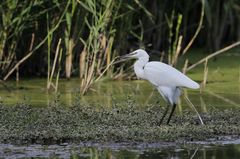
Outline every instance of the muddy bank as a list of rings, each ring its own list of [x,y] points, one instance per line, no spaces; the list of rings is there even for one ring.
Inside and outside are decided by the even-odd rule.
[[[70,107],[62,107],[58,105],[54,105],[46,107],[38,108],[23,104],[10,107],[2,105],[0,107],[0,142],[3,143],[26,144],[54,144],[69,143],[92,142],[101,143],[105,142],[116,143],[132,143],[136,142],[140,143],[175,142],[206,141],[223,140],[229,140],[229,138],[238,138],[240,134],[240,110],[220,110],[214,109],[206,113],[200,113],[206,125],[200,125],[198,118],[193,112],[187,111],[184,112],[180,115],[176,115],[172,118],[171,125],[158,125],[162,115],[163,109],[158,106],[149,106],[140,109],[132,103],[128,103],[126,106],[117,106],[113,108],[95,107],[78,105]]]

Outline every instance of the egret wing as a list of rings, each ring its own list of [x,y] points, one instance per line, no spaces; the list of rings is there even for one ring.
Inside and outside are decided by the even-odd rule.
[[[149,80],[153,85],[158,86],[166,86],[177,87],[175,86],[186,87],[195,89],[199,88],[199,84],[192,80],[188,77],[176,69],[171,66],[161,62],[150,62],[146,64],[144,68],[144,73],[145,79]]]

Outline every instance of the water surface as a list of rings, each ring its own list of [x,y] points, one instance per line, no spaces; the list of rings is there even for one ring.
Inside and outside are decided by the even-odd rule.
[[[7,83],[12,92],[9,92],[3,88],[0,89],[0,95],[1,101],[5,104],[9,105],[13,105],[17,103],[28,103],[34,106],[46,106],[52,102],[57,98],[63,104],[68,106],[78,102],[82,104],[99,105],[104,105],[111,108],[114,104],[118,103],[118,104],[130,98],[135,102],[139,104],[140,107],[149,104],[155,104],[164,106],[166,105],[160,95],[154,87],[147,82],[139,80],[133,81],[104,81],[96,83],[88,93],[84,96],[80,96],[80,81],[77,79],[71,79],[71,82],[64,79],[60,80],[58,93],[51,91],[46,91],[46,83],[45,79],[24,79],[26,80],[21,80],[18,84],[14,81],[10,81]],[[225,82],[217,82],[209,83],[202,94],[199,90],[193,90],[185,89],[185,94],[187,94],[190,99],[200,110],[207,111],[207,109],[214,107],[222,108],[239,107],[240,99],[240,85],[238,81],[227,81]],[[183,98],[181,98],[179,108],[180,109],[184,108],[187,104]]]
[[[107,145],[89,144],[93,146],[91,146],[82,144],[78,145],[55,145],[45,146],[39,145],[21,146],[17,146],[4,144],[0,145],[0,158],[67,158],[84,159],[113,158],[120,159],[124,158],[129,159],[157,159],[161,158],[165,159],[167,158],[182,159],[214,159],[212,158],[221,159],[238,159],[240,155],[240,145],[232,144],[221,144],[213,145],[209,144],[205,145],[187,144],[177,145],[165,144],[163,143],[162,145],[156,144],[145,145],[143,144],[133,146],[129,146],[120,144],[105,144]]]

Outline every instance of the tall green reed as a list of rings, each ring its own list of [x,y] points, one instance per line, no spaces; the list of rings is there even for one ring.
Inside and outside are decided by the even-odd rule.
[[[59,39],[63,39],[59,47],[58,62],[56,62],[54,72],[52,77],[57,79],[61,76],[69,77],[79,75],[82,83],[81,87],[83,94],[88,90],[95,81],[105,76],[116,78],[124,76],[128,67],[121,64],[112,67],[112,61],[116,56],[124,54],[136,48],[143,47],[154,52],[166,52],[170,64],[176,65],[178,56],[187,52],[185,47],[190,39],[194,36],[195,46],[206,46],[216,48],[220,45],[238,39],[240,34],[236,34],[239,30],[237,25],[240,21],[238,8],[239,2],[235,0],[220,2],[201,0],[204,4],[205,18],[201,19],[202,23],[200,26],[199,13],[200,1],[170,1],[166,0],[156,1],[139,1],[105,0],[101,1],[93,0],[56,0],[52,1],[38,0],[28,1],[26,0],[18,1],[5,0],[0,2],[0,73],[4,80],[8,79],[15,71],[27,75],[35,75],[46,76],[49,83],[52,70],[56,55]],[[230,20],[226,24],[226,19]],[[222,19],[214,17],[223,17]]]
[[[19,42],[23,39],[19,38],[21,37],[26,26],[27,25],[29,25],[29,19],[31,19],[31,15],[30,13],[32,6],[33,8],[34,2],[32,1],[25,1],[22,3],[17,0],[15,1],[8,0],[4,1],[1,1],[0,4],[1,19],[0,28],[0,67],[1,73],[0,71],[1,76],[3,76],[16,64],[17,58],[17,53],[18,47],[17,49]],[[21,5],[18,4],[21,3]]]
[[[48,66],[47,77],[47,89],[48,91],[51,87],[51,85],[54,89],[56,93],[58,89],[58,83],[60,74],[62,57],[63,49],[61,43],[62,43],[62,39],[60,37],[58,40],[55,52],[54,53],[56,54],[53,54],[52,49],[53,48],[52,45],[54,44],[53,37],[54,33],[55,35],[55,31],[59,29],[64,18],[67,14],[68,13],[68,9],[71,3],[68,1],[64,8],[64,9],[59,19],[53,20],[51,20],[50,22],[48,12],[47,15],[47,36],[46,34],[47,42],[47,62]],[[55,84],[52,82],[53,80],[55,74]],[[52,59],[54,59],[52,63],[51,60],[53,55],[54,58]],[[58,2],[57,5],[60,5]],[[58,69],[55,68],[57,67]]]
[[[20,39],[23,38],[28,35],[22,34],[29,30],[38,28],[38,18],[40,18],[44,15],[45,16],[48,12],[49,11],[56,7],[55,5],[50,7],[51,8],[43,9],[39,12],[36,8],[38,8],[42,6],[43,5],[43,1],[39,1],[35,0],[30,2],[26,1],[15,1],[18,8],[15,8],[15,10],[7,10],[11,12],[10,16],[11,15],[17,15],[22,16],[24,16],[19,18],[18,16],[15,17],[11,19],[11,18],[8,19],[12,25],[7,28],[7,31],[12,32],[11,36],[7,37],[7,40],[10,40],[10,42],[16,43],[18,47],[22,45],[22,41],[27,39]],[[2,77],[4,74],[4,80],[7,80],[12,73],[16,70],[18,70],[19,66],[21,65],[28,60],[29,60],[32,55],[37,52],[38,49],[44,46],[44,45],[48,40],[50,35],[55,31],[56,31],[60,24],[62,20],[62,16],[60,16],[55,26],[54,26],[47,31],[47,35],[36,44],[35,45],[36,38],[37,40],[36,34],[32,33],[29,50],[26,50],[27,54],[25,54],[21,52],[11,52],[8,48],[11,43],[8,43],[8,45],[4,46],[4,49],[2,53],[7,52],[6,54],[15,56],[15,62],[11,66],[4,70],[1,67],[1,71]],[[3,7],[6,3],[2,3],[0,6]],[[22,30],[18,30],[18,25],[19,27],[20,25]],[[15,34],[16,31],[19,34]],[[18,3],[22,4],[23,5],[19,5]],[[19,15],[19,13],[23,13],[21,14]],[[23,46],[25,46],[24,44],[23,42]],[[20,20],[25,19],[22,21]],[[20,59],[16,59],[19,58],[20,56]],[[1,11],[4,12],[4,10]],[[27,14],[26,16],[24,15]],[[0,23],[3,24],[5,23]],[[16,36],[17,38],[14,37]]]
[[[78,37],[82,29],[80,28],[84,25],[79,22],[82,20],[84,20],[79,17],[80,15],[80,11],[78,2],[75,0],[71,0],[71,5],[69,9],[67,11],[65,15],[66,22],[64,30],[64,40],[66,49],[65,64],[65,75],[68,80],[71,76],[71,74],[73,66],[74,48],[76,46]]]
[[[84,95],[93,83],[96,78],[103,72],[110,62],[112,57],[111,53],[111,49],[113,41],[114,33],[115,31],[110,20],[114,21],[113,12],[117,10],[115,10],[115,5],[116,5],[115,1],[110,1],[106,0],[102,1],[90,0],[85,1],[78,1],[80,5],[88,11],[89,16],[85,17],[85,22],[89,31],[87,39],[80,38],[83,44],[84,48],[81,54],[80,59],[80,63],[81,93]]]
[[[173,9],[170,19],[166,16],[167,21],[169,29],[169,35],[168,40],[169,44],[168,53],[168,63],[174,66],[176,65],[178,57],[180,53],[181,47],[182,36],[180,35],[179,34],[180,28],[182,21],[182,14],[178,14],[177,17],[176,27],[174,27],[175,17],[175,12]]]

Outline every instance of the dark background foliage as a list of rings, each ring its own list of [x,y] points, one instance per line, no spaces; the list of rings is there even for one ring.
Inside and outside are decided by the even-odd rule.
[[[196,1],[186,0],[181,1],[175,0],[153,0],[149,1],[145,0],[133,0],[129,1],[121,0],[109,1],[85,0],[81,1],[71,0],[55,0],[49,1],[45,0],[21,1],[15,1],[8,0],[0,2],[0,61],[0,74],[2,78],[24,57],[31,51],[31,39],[33,39],[32,45],[33,55],[20,65],[19,71],[22,76],[46,76],[49,62],[52,64],[58,41],[62,38],[61,48],[63,53],[61,74],[63,75],[67,72],[63,65],[71,64],[70,74],[77,75],[79,74],[80,57],[85,47],[93,47],[87,51],[92,53],[93,48],[99,47],[98,52],[105,52],[108,48],[111,53],[111,58],[118,55],[124,54],[135,48],[143,47],[150,52],[158,54],[162,52],[168,53],[169,43],[169,29],[168,20],[172,18],[173,24],[172,29],[177,26],[178,15],[182,14],[182,22],[178,33],[183,36],[182,47],[186,46],[194,34],[198,26],[201,13],[201,0]],[[200,32],[193,44],[192,48],[205,48],[210,52],[217,50],[240,39],[240,0],[220,0],[216,1],[205,0],[204,7],[205,14],[202,27]],[[92,38],[98,39],[94,42],[89,40],[91,32],[94,33]],[[113,39],[113,45],[109,47],[110,39]],[[104,54],[98,58],[103,58],[108,54]],[[52,53],[49,59],[48,53]],[[173,29],[173,35],[176,33]],[[91,43],[88,45],[83,43]],[[73,42],[70,45],[69,41]],[[101,48],[102,45],[106,46]],[[70,60],[68,59],[70,54]]]

